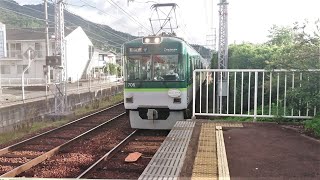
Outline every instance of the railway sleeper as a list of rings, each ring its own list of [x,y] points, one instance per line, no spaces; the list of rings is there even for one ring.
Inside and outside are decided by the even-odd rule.
[[[6,166],[17,167],[23,164],[24,163],[20,163],[6,162],[0,162],[0,166]]]

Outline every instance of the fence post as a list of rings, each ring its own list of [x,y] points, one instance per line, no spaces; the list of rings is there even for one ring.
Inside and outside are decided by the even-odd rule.
[[[254,95],[254,120],[252,121],[256,122],[257,114],[257,105],[258,89],[258,73],[259,72],[255,71],[255,80]],[[249,101],[248,103],[250,103]]]
[[[196,118],[195,114],[196,108],[195,109],[196,102],[196,72],[194,69],[193,74],[193,97],[192,102],[193,100],[192,118],[194,121]]]
[[[48,100],[48,84],[47,75],[45,78],[45,92],[46,100]]]

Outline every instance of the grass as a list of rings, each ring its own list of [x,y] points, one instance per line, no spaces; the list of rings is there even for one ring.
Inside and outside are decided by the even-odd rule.
[[[305,130],[310,131],[317,137],[320,138],[320,117],[318,116],[313,119],[311,120],[306,120],[304,123]]]
[[[98,110],[101,109],[105,108],[117,103],[121,102],[123,99],[123,93],[113,96],[109,97],[107,97],[100,101],[96,101],[90,105],[87,105],[76,110],[75,111],[75,115],[78,116],[93,112]]]
[[[68,122],[68,120],[64,119],[57,121],[49,121],[45,122],[45,121],[38,122],[34,122],[31,126],[32,127],[27,127],[19,129],[18,131],[1,133],[0,136],[0,144],[8,143],[9,142],[23,137],[27,135],[27,134],[34,133],[46,128],[53,128],[58,127]]]
[[[9,142],[23,137],[29,134],[33,133],[38,132],[45,129],[46,128],[53,128],[58,127],[67,123],[71,121],[73,119],[63,119],[55,121],[51,121],[46,119],[43,120],[38,122],[33,122],[31,126],[32,127],[24,127],[20,129],[13,132],[10,132],[0,133],[0,144],[8,143]],[[90,105],[85,105],[87,106],[77,109],[75,112],[76,117],[96,111],[99,109],[102,109],[117,103],[121,102],[123,99],[123,94],[121,93],[114,96],[108,97],[100,101],[96,101]]]

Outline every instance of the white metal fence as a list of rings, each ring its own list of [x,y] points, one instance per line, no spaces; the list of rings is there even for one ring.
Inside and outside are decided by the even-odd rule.
[[[20,78],[0,78],[1,82],[0,84],[3,86],[21,86],[22,82],[22,79]],[[45,85],[46,83],[44,78],[24,78],[25,87],[26,86],[34,86]]]
[[[317,105],[320,94],[320,70],[308,70],[304,71],[292,70],[276,70],[248,69],[230,69],[226,70],[212,69],[201,69],[193,71],[193,81],[201,81],[206,80],[199,88],[198,94],[196,94],[196,83],[193,83],[193,99],[198,98],[197,102],[193,100],[193,116],[224,116],[247,117],[252,117],[255,119],[258,117],[264,117],[264,118],[281,116],[287,118],[310,118],[316,115],[320,105]]]

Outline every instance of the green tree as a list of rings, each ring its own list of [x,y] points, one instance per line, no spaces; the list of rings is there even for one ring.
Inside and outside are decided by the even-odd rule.
[[[108,65],[108,71],[109,69],[108,73],[111,75],[116,75],[117,71],[117,69],[116,64],[111,63],[108,63],[107,67]]]
[[[274,25],[273,26],[269,31],[270,34],[267,36],[270,40],[267,43],[267,44],[279,46],[284,46],[293,44],[294,40],[294,32],[293,28],[289,27],[286,27]]]
[[[312,24],[307,21],[301,24],[296,23],[292,29],[292,32],[285,31],[281,28],[277,29],[274,29],[273,33],[272,38],[269,42],[280,42],[275,44],[279,47],[278,48],[273,55],[271,61],[268,62],[268,68],[273,69],[297,69],[301,71],[304,71],[308,69],[320,69],[320,44],[319,37],[320,33],[319,29],[319,20]],[[295,82],[297,84],[302,84],[292,89],[288,89],[287,101],[290,107],[294,109],[299,109],[304,112],[314,107],[318,107],[320,103],[320,89],[319,72],[303,72],[303,78],[304,79],[300,80],[297,75]],[[292,35],[292,40],[288,40],[289,35],[288,34]],[[281,41],[280,36],[283,37]]]
[[[267,63],[270,69],[280,68],[289,69],[320,69],[320,51],[319,46],[320,48],[319,37],[319,21],[316,21],[314,25],[310,25],[307,21],[302,24],[296,23],[293,29],[293,35],[291,43],[285,43],[277,47],[279,47],[273,55],[272,60]],[[276,42],[279,38],[277,35],[280,34],[286,38],[289,35],[283,35],[281,28],[280,30],[281,32],[276,31],[272,32],[276,35],[273,35],[269,36],[276,39],[272,39],[268,42]]]

